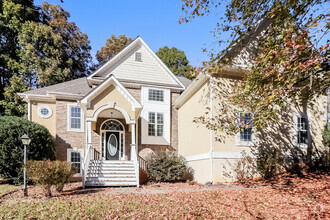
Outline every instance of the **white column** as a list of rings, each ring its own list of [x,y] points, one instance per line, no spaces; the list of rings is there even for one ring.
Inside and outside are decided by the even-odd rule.
[[[131,124],[130,123],[131,129],[131,151],[130,160],[134,161],[136,157],[136,150],[135,146],[136,148],[135,135],[135,123]]]
[[[91,121],[87,121],[87,126],[86,130],[87,134],[87,144],[91,144],[92,142],[91,126]]]

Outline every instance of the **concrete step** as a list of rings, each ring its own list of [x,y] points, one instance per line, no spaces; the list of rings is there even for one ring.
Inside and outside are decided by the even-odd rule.
[[[136,179],[136,178],[135,174],[130,175],[125,174],[121,175],[115,174],[117,175],[111,175],[105,174],[107,175],[101,174],[89,174],[85,177],[90,178],[94,178],[101,179],[99,178],[114,179]]]
[[[85,184],[85,186],[137,186],[137,183],[135,182],[104,182],[96,181],[90,182],[92,181],[86,181]]]
[[[90,163],[95,164],[130,164],[134,165],[134,161],[117,161],[101,160],[91,160]]]
[[[134,169],[132,170],[111,170],[104,169],[100,170],[89,170],[87,174],[98,174],[115,175],[124,175],[128,174],[135,175],[135,171]]]
[[[95,182],[136,182],[136,177],[134,176],[132,177],[86,177],[87,182],[88,181]]]

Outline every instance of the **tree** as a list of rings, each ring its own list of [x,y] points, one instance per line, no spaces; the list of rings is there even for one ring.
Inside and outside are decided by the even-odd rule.
[[[8,115],[13,115],[22,116],[26,115],[27,111],[26,105],[24,101],[19,97],[17,93],[21,93],[26,91],[29,89],[28,88],[25,81],[23,77],[13,76],[10,80],[10,85],[8,86],[4,89],[4,100],[0,100],[0,106],[2,106],[5,110],[5,114]]]
[[[217,1],[191,0],[185,0],[182,7],[185,12],[185,17],[181,18],[180,22],[188,22],[196,16],[202,16],[212,13],[219,13],[219,20],[214,32],[221,46],[228,46],[224,50],[211,54],[212,59],[209,65],[209,71],[221,71],[222,66],[232,64],[233,59],[223,54],[228,54],[234,48],[244,42],[244,35],[249,34],[261,23],[266,20],[270,21],[268,26],[258,38],[257,52],[253,58],[251,70],[247,72],[243,82],[227,100],[231,105],[244,106],[244,110],[253,113],[253,124],[256,128],[265,126],[267,121],[276,119],[281,108],[289,102],[298,105],[309,103],[310,104],[330,86],[329,59],[329,44],[322,42],[329,32],[330,22],[326,11],[322,8],[326,0],[321,1],[315,0],[268,0],[244,1],[232,0],[227,3]],[[213,122],[211,128],[220,127],[226,130],[238,127],[225,124],[214,126]],[[229,32],[230,37],[225,39]]]
[[[9,85],[10,78],[14,76],[23,77],[28,88],[37,88],[47,86],[85,76],[89,73],[89,66],[91,59],[90,52],[91,48],[87,35],[81,32],[74,22],[69,22],[70,13],[61,8],[59,5],[52,5],[44,2],[41,8],[33,5],[33,1],[21,1],[19,0],[11,1],[1,0],[0,29],[1,42],[0,49],[1,53],[0,58],[1,82],[1,94],[0,99],[3,107],[12,105],[9,100],[3,96],[5,87]],[[21,112],[21,109],[12,110],[10,111],[6,110],[6,114],[12,114]],[[5,110],[0,107],[0,115]]]
[[[0,100],[4,100],[4,88],[9,85],[10,78],[14,75],[13,71],[8,65],[8,59],[10,58],[17,61],[19,59],[17,53],[18,48],[19,50],[18,39],[19,25],[27,21],[38,21],[39,16],[39,12],[33,4],[33,0],[13,0],[9,1],[5,0],[1,0],[0,3]],[[4,111],[0,106],[0,114]]]
[[[176,75],[182,74],[186,77],[192,79],[195,77],[195,70],[189,63],[184,51],[182,51],[174,47],[170,48],[166,46],[164,46],[157,51],[156,54],[172,72]]]
[[[97,51],[96,57],[99,63],[99,66],[104,64],[113,57],[124,48],[133,41],[131,37],[127,38],[124,34],[117,37],[113,34],[112,33],[111,37],[106,40],[106,45],[101,47],[101,49]]]
[[[42,2],[42,8],[43,22],[47,24],[52,27],[56,34],[60,35],[62,39],[62,53],[61,57],[65,62],[61,62],[62,69],[68,68],[69,72],[69,78],[73,79],[88,75],[90,71],[89,70],[89,65],[91,61],[91,57],[90,53],[91,47],[88,38],[87,34],[81,32],[78,26],[73,22],[69,22],[68,20],[70,17],[70,13],[62,8],[58,5],[52,5],[46,2]]]
[[[23,134],[27,134],[31,140],[31,142],[27,148],[27,156],[29,160],[55,159],[55,147],[53,139],[51,135],[47,129],[43,126],[33,122],[27,120],[22,118],[10,116],[6,116],[4,117],[0,117],[0,175],[5,178],[10,179],[17,183],[22,182],[23,172],[22,173],[23,159],[23,146],[22,141],[20,138]]]

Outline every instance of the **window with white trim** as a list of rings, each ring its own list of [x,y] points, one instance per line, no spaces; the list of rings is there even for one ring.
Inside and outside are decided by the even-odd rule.
[[[43,105],[44,106],[40,106],[37,111],[38,111],[38,115],[43,118],[47,118],[51,117],[52,113],[52,111],[50,107]]]
[[[81,174],[82,172],[82,152],[84,152],[80,149],[75,149],[69,148],[71,149],[67,149],[67,161],[72,163],[77,168],[76,173],[77,174]]]
[[[240,141],[249,142],[247,141],[252,141],[252,114],[250,113],[240,113],[239,125],[240,129]]]
[[[135,55],[135,61],[142,61],[142,54],[140,52],[136,52]]]
[[[297,139],[297,144],[300,145],[307,145],[308,143],[308,126],[309,128],[308,121],[308,117],[305,115],[297,115],[296,121],[296,125],[297,135],[296,133]]]
[[[153,89],[149,89],[148,94],[148,100],[151,101],[158,101],[163,102],[164,100],[164,91],[162,90]]]
[[[164,132],[164,114],[162,113],[149,112],[148,119],[148,135],[151,136],[163,136]]]
[[[82,110],[79,106],[75,105],[68,105],[68,126],[67,126],[69,131],[75,131],[82,132],[84,127],[84,119]]]

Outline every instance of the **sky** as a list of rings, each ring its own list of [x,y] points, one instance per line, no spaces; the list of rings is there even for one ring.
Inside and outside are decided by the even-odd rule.
[[[196,19],[189,23],[178,24],[183,13],[181,9],[182,1],[178,0],[96,0],[64,0],[64,4],[59,0],[48,0],[47,2],[51,4],[58,4],[71,13],[70,21],[74,21],[81,30],[88,35],[92,48],[91,53],[95,62],[95,54],[105,43],[107,39],[114,33],[117,37],[120,33],[133,38],[140,36],[155,53],[160,48],[164,46],[175,47],[184,51],[191,65],[196,66],[202,66],[202,61],[210,60],[207,53],[203,52],[202,48],[209,48],[215,45],[216,40],[212,35],[210,31],[215,27],[217,20],[215,15],[202,17]],[[35,0],[35,5],[40,5],[44,1],[39,0]]]

